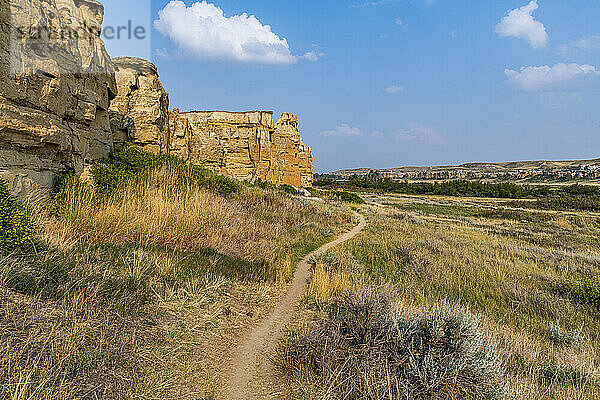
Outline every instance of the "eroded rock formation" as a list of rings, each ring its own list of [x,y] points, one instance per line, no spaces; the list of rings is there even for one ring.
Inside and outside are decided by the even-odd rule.
[[[275,131],[273,136],[274,150],[272,157],[275,167],[275,174],[273,182],[278,185],[286,184],[298,187],[307,187],[312,186],[313,174],[313,159],[311,149],[305,145],[298,131],[298,120],[297,116],[289,113],[283,113],[275,125]]]
[[[171,152],[190,162],[202,165],[220,174],[246,181],[267,181],[277,185],[310,186],[312,182],[312,154],[300,137],[296,115],[284,114],[275,125],[272,112],[197,112],[181,113],[176,109],[169,113],[169,98],[160,81],[156,67],[148,61],[136,58],[119,58],[111,60],[100,37],[104,8],[97,0],[0,0],[0,177],[8,180],[15,194],[26,193],[35,188],[50,189],[58,173],[72,171],[81,175],[91,163],[107,156],[115,146],[129,140],[152,152]]]
[[[25,192],[35,187],[50,188],[56,174],[68,170],[80,173],[92,162],[107,155],[113,146],[108,113],[109,103],[116,90],[116,86],[111,61],[99,36],[103,17],[103,6],[95,0],[1,0],[0,8],[0,175],[8,181],[16,193]]]
[[[156,66],[147,60],[129,57],[113,59],[118,93],[110,106],[112,127],[116,143],[125,138],[133,141],[146,150],[156,153],[169,151],[169,98],[160,81]]]
[[[306,187],[312,185],[312,157],[311,150],[303,142],[298,131],[297,116],[284,113],[275,126],[272,112],[263,111],[243,112],[202,111],[180,113],[176,111],[178,122],[171,122],[171,138],[177,138],[180,144],[173,140],[171,147],[172,152],[220,174],[241,180],[253,182],[260,180],[280,185],[287,184],[297,187]],[[187,120],[188,124],[182,121]]]

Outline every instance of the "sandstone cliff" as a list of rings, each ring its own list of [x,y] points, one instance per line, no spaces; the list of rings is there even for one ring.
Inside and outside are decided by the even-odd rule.
[[[285,113],[275,125],[273,121],[273,113],[264,111],[240,112],[202,111],[182,113],[177,109],[168,112],[169,98],[160,81],[156,67],[148,61],[136,58],[115,58],[114,62],[118,93],[111,105],[111,122],[115,143],[119,143],[126,138],[153,152],[171,152],[190,162],[201,165],[217,173],[237,179],[254,182],[260,179],[277,185],[288,184],[297,187],[312,185],[312,152],[303,142],[298,131],[297,116]]]
[[[307,187],[312,186],[313,174],[313,160],[312,153],[309,147],[305,145],[298,131],[298,119],[296,115],[284,113],[279,119],[275,126],[275,131],[273,136],[274,150],[272,157],[275,164],[275,175],[273,181],[276,185],[286,184],[298,187]]]
[[[287,184],[297,187],[306,187],[312,185],[312,157],[311,150],[303,142],[298,131],[297,116],[290,114],[283,114],[276,126],[273,121],[273,113],[264,111],[242,112],[201,111],[182,113],[176,111],[178,122],[171,123],[171,138],[178,138],[179,143],[172,141],[171,152],[220,174],[241,180],[253,182],[260,180],[278,185]],[[187,124],[181,120],[187,120]]]
[[[37,186],[50,188],[56,173],[69,170],[81,173],[86,166],[95,160],[106,156],[112,148],[112,137],[108,113],[109,103],[116,89],[111,61],[99,36],[103,17],[103,6],[94,0],[1,0],[0,8],[0,175],[8,180],[15,192],[23,192]]]
[[[126,57],[113,59],[118,92],[116,98],[112,101],[110,106],[112,127],[117,142],[124,138],[134,141],[143,148],[148,151],[156,153],[168,151],[169,143],[169,98],[160,81],[156,66],[148,61],[138,58]]]
[[[116,145],[131,140],[152,153],[171,152],[190,162],[202,165],[220,174],[246,181],[267,181],[277,185],[310,186],[312,182],[312,154],[300,137],[296,115],[284,114],[275,125],[272,112],[199,112],[181,113],[176,109],[169,113],[169,98],[160,81],[156,67],[148,61],[136,58],[118,58],[111,60],[100,37],[104,8],[97,0],[0,0],[0,176],[8,180],[15,193],[25,193],[34,188],[50,189],[59,173],[72,171],[80,175],[92,163],[107,156]]]

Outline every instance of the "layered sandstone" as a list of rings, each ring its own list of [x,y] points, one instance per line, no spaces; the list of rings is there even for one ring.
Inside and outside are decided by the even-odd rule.
[[[110,105],[112,129],[117,143],[122,139],[127,139],[136,143],[145,150],[156,153],[169,151],[169,98],[160,81],[156,66],[147,60],[129,57],[113,58],[118,93]]]
[[[254,182],[258,180],[269,182],[277,185],[286,184],[298,187],[305,187],[312,185],[312,157],[311,150],[303,142],[298,131],[297,116],[284,113],[276,125],[273,121],[273,113],[264,111],[242,112],[200,111],[181,113],[177,110],[173,114],[178,119],[171,121],[171,152],[217,173],[240,180]]]
[[[308,187],[312,186],[313,174],[313,159],[311,149],[305,145],[298,131],[298,120],[297,116],[289,113],[283,113],[276,124],[273,137],[274,151],[272,158],[275,164],[275,174],[273,182],[278,185],[286,184],[298,187]]]
[[[15,193],[25,193],[34,188],[50,189],[57,174],[72,171],[80,176],[91,163],[107,156],[116,145],[130,141],[153,153],[171,152],[190,162],[202,165],[220,174],[244,181],[267,181],[277,185],[310,186],[312,179],[312,154],[300,137],[296,115],[284,114],[275,125],[272,112],[200,112],[180,113],[177,109],[169,112],[169,98],[160,81],[156,66],[148,61],[136,58],[118,58],[111,60],[100,37],[104,8],[97,0],[12,0],[0,2],[0,177],[7,178]]]
[[[169,113],[169,126],[170,138],[169,143],[170,145],[169,152],[175,154],[184,160],[190,162],[191,152],[192,129],[188,119],[181,115],[179,109],[175,108]]]
[[[24,192],[37,187],[46,189],[52,186],[55,174],[70,170],[80,173],[92,162],[106,156],[113,147],[108,111],[110,100],[117,91],[111,61],[99,36],[103,17],[103,6],[95,0],[2,0],[0,6],[0,175],[7,179],[15,192]]]
[[[183,138],[187,136],[186,140],[189,162],[201,165],[214,172],[240,180],[251,181],[261,180],[272,181],[273,173],[271,154],[271,136],[274,131],[273,117],[271,112],[241,112],[199,111],[179,114],[188,122],[189,132],[185,133],[180,130],[184,125],[179,127],[172,125],[173,131],[171,136]],[[185,156],[185,150],[174,144],[171,149],[174,154]]]

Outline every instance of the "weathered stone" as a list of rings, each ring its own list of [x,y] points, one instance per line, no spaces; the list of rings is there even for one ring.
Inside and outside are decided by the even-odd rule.
[[[16,193],[25,193],[36,187],[47,189],[51,187],[57,174],[71,170],[89,180],[89,165],[99,159],[106,157],[114,147],[129,140],[152,152],[172,152],[191,162],[202,165],[220,174],[246,181],[262,180],[279,185],[310,186],[312,179],[312,155],[298,133],[297,116],[284,113],[275,126],[272,112],[201,112],[179,113],[179,109],[168,112],[169,98],[160,81],[156,67],[148,61],[136,58],[119,58],[111,60],[100,37],[104,8],[96,0],[2,0],[0,6],[0,176],[7,179]]]
[[[7,179],[15,192],[24,193],[35,188],[47,189],[52,186],[55,174],[69,170],[81,173],[88,164],[109,154],[113,146],[108,113],[109,102],[116,91],[112,65],[99,34],[103,16],[103,6],[95,0],[1,0],[0,8],[0,175]]]
[[[169,151],[173,154],[177,155],[186,161],[189,161],[191,156],[191,145],[192,131],[191,126],[187,118],[181,116],[179,109],[175,108],[169,113],[169,131],[171,135],[169,141],[170,147]]]
[[[177,118],[171,121],[171,152],[220,174],[241,180],[253,182],[260,180],[278,185],[287,184],[297,187],[310,186],[312,182],[312,155],[310,150],[303,142],[298,132],[297,117],[291,114],[284,114],[275,126],[273,122],[273,113],[264,111],[244,112],[199,111],[182,113],[176,110],[170,115]]]
[[[312,186],[313,174],[313,160],[312,153],[309,147],[305,145],[298,131],[298,119],[296,115],[285,113],[281,116],[275,126],[275,131],[273,137],[274,149],[274,153],[272,157],[275,164],[275,175],[273,180],[275,184],[279,185],[286,184],[298,187],[308,187]]]
[[[110,104],[111,116],[111,122],[116,142],[125,137],[136,143],[145,150],[156,153],[169,151],[169,98],[160,81],[156,66],[150,62],[142,59],[129,57],[114,58],[113,61],[118,91],[116,98]]]

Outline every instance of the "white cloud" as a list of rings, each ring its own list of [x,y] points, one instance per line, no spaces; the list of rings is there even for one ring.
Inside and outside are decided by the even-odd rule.
[[[399,130],[394,136],[394,139],[404,142],[417,142],[424,143],[432,145],[441,145],[445,143],[445,139],[441,135],[437,133],[431,128],[423,125],[419,123],[413,122],[408,125],[407,128]]]
[[[589,37],[580,39],[571,43],[559,46],[558,50],[560,55],[567,57],[581,52],[600,51],[600,35],[597,35]]]
[[[509,83],[520,90],[531,91],[559,91],[579,88],[584,86],[600,76],[600,71],[594,66],[590,65],[568,64],[560,63],[551,67],[546,65],[542,66],[523,67],[518,71],[507,69],[505,71]]]
[[[389,4],[404,1],[402,0],[371,0],[373,1],[368,1],[360,3],[354,4],[352,4],[348,7],[353,8],[376,7]],[[435,4],[437,0],[424,0],[425,4],[430,6]]]
[[[313,62],[315,62],[319,60],[321,58],[325,56],[325,54],[321,52],[318,52],[313,50],[304,54],[303,56],[299,57],[300,58]]]
[[[269,25],[264,25],[253,15],[244,14],[226,17],[222,9],[205,1],[195,3],[188,7],[183,1],[173,0],[166,5],[159,13],[159,18],[153,22],[158,31],[172,40],[183,50],[201,59],[212,60],[223,60],[250,63],[273,64],[289,64],[296,63],[299,57],[294,56],[291,52],[287,40],[273,33]],[[318,57],[316,52],[313,56],[310,52],[301,57],[311,60]]]
[[[359,128],[353,127],[347,124],[342,124],[334,129],[322,132],[322,136],[331,137],[360,137],[364,136],[363,132]]]
[[[403,86],[396,85],[392,85],[392,86],[386,88],[385,91],[386,93],[391,94],[396,94],[404,90]]]
[[[540,22],[535,20],[532,13],[539,8],[537,0],[533,0],[528,5],[509,11],[507,14],[496,27],[496,32],[502,37],[511,37],[522,38],[528,41],[533,48],[546,47],[548,40],[548,35],[545,26]]]

